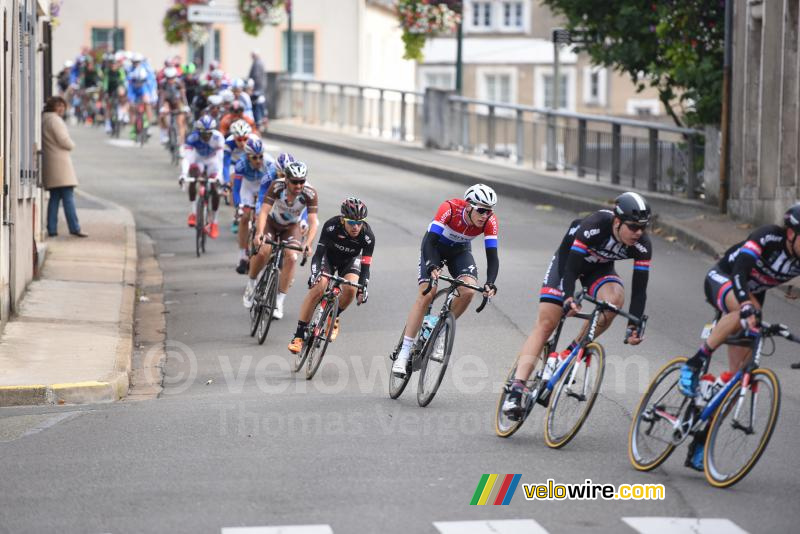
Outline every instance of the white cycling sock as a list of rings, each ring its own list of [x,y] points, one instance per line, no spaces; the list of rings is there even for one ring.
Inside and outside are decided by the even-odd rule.
[[[286,297],[286,293],[279,292],[276,298],[276,303],[278,306],[282,306],[285,298]]]
[[[252,278],[248,278],[247,284],[247,288],[248,290],[252,290],[255,286],[256,283],[256,279]]]
[[[240,259],[245,260],[247,260],[248,256],[247,255],[247,250],[246,248],[242,248],[241,250],[240,248]]]
[[[410,350],[414,342],[414,338],[409,337],[404,335],[403,341],[398,357],[399,358],[407,360],[410,356]]]

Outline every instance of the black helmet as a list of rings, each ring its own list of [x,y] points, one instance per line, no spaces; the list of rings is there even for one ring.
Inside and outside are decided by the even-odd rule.
[[[366,219],[368,211],[366,205],[359,199],[355,197],[348,197],[341,203],[341,215],[347,219],[358,220]]]
[[[622,221],[628,221],[640,224],[646,224],[650,222],[651,215],[651,211],[647,202],[640,194],[633,192],[627,192],[620,195],[615,199],[614,214]]]
[[[796,232],[800,232],[800,203],[797,203],[789,208],[784,215],[784,227],[793,229]]]

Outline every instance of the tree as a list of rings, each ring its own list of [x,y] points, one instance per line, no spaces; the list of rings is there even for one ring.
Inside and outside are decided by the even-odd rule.
[[[661,102],[676,124],[682,126],[689,125],[718,124],[721,111],[725,0],[567,0],[542,0],[545,5],[566,18],[568,30],[582,32],[586,41],[577,45],[578,50],[587,52],[593,62],[629,75],[640,91],[649,86],[656,88]]]

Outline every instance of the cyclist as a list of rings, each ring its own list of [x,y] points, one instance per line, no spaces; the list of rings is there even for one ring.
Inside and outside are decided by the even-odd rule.
[[[126,76],[124,71],[121,67],[120,62],[115,59],[111,62],[108,70],[104,77],[103,83],[104,87],[106,111],[105,129],[107,134],[112,131],[112,124],[111,117],[115,111],[118,115],[114,120],[119,120],[119,99],[126,86]]]
[[[236,78],[231,85],[231,90],[236,101],[240,102],[242,106],[244,116],[248,117],[249,119],[254,120],[253,113],[253,105],[249,94],[245,92],[245,82],[240,78]]]
[[[499,270],[499,261],[497,252],[498,234],[498,221],[494,213],[498,197],[493,189],[483,184],[476,184],[467,189],[463,199],[456,198],[445,201],[441,204],[422,241],[418,275],[418,296],[409,313],[401,348],[392,368],[392,374],[403,378],[408,372],[410,351],[421,325],[425,311],[433,299],[434,291],[424,294],[430,284],[437,279],[445,262],[451,275],[473,285],[477,284],[478,269],[471,251],[471,241],[483,233],[487,260],[487,273],[483,295],[490,297],[496,293],[495,281]],[[457,318],[467,309],[475,291],[461,287],[460,295],[453,303],[452,311]]]
[[[230,134],[226,138],[223,160],[223,179],[225,186],[231,189],[233,202],[234,207],[239,205],[240,196],[241,179],[235,175],[231,177],[230,170],[244,154],[244,146],[252,132],[250,126],[244,121],[235,121],[230,128]],[[233,234],[237,233],[239,213],[235,209],[234,217],[231,229]]]
[[[202,116],[195,124],[195,129],[187,138],[183,147],[184,156],[182,160],[182,174],[179,182],[189,182],[189,199],[193,206],[188,218],[188,225],[193,228],[196,223],[196,207],[197,195],[196,180],[205,170],[208,181],[212,203],[209,219],[209,236],[214,240],[218,235],[217,212],[219,205],[219,195],[217,189],[219,174],[222,164],[225,140],[216,128],[216,121],[208,116]]]
[[[579,279],[583,287],[594,297],[622,308],[625,297],[623,285],[614,268],[617,260],[634,259],[630,313],[638,318],[644,313],[652,249],[650,239],[645,231],[651,217],[651,211],[645,199],[637,193],[626,192],[616,198],[613,210],[600,210],[583,219],[573,221],[548,266],[540,293],[537,321],[531,333],[524,343],[520,353],[515,377],[509,394],[502,408],[510,418],[519,417],[523,409],[522,400],[526,381],[535,367],[540,352],[559,322],[565,309],[572,315],[581,309],[573,300],[575,282]],[[607,311],[596,328],[598,336],[609,327],[615,316]],[[635,327],[629,323],[626,335],[629,344],[636,345],[642,342]],[[559,355],[552,353],[549,357],[567,357],[577,344],[575,340]]]
[[[253,131],[257,131],[256,126],[252,118],[244,114],[244,109],[240,101],[235,100],[230,103],[228,112],[224,115],[220,121],[220,131],[227,136],[230,127],[233,122],[240,121],[245,121]]]
[[[136,106],[141,102],[144,108],[142,120],[143,126],[149,137],[149,123],[151,99],[150,98],[150,92],[147,86],[148,82],[148,74],[145,68],[141,67],[132,70],[128,76],[128,89],[127,87],[129,105]],[[135,139],[136,134],[135,129],[131,129],[131,137]],[[128,115],[133,116],[130,112]]]
[[[161,130],[161,143],[166,144],[169,140],[169,123],[168,118],[173,111],[177,113],[175,118],[177,126],[178,142],[181,143],[185,135],[185,114],[188,110],[187,100],[184,86],[177,69],[173,65],[163,69],[163,80],[160,86],[160,101],[162,104],[159,110],[159,119]]]
[[[236,271],[240,274],[246,274],[248,267],[248,256],[247,251],[249,231],[249,223],[251,219],[251,214],[255,207],[260,187],[269,186],[276,176],[275,168],[272,164],[272,159],[266,152],[263,144],[257,135],[250,133],[244,145],[243,151],[246,157],[242,157],[236,162],[234,179],[238,179],[240,186],[240,199],[236,205],[242,214],[238,227],[239,261]]]
[[[746,240],[730,247],[723,256],[707,273],[704,285],[706,300],[721,316],[707,339],[681,369],[679,388],[684,395],[694,397],[697,393],[699,373],[706,361],[727,338],[735,335],[743,329],[757,330],[767,290],[790,280],[800,275],[800,204],[795,204],[784,213],[783,226],[765,225],[753,231]],[[729,370],[720,377],[725,382],[743,367],[751,354],[750,347],[728,346]],[[685,465],[703,471],[703,448],[705,432],[696,434]]]
[[[251,257],[247,287],[244,294],[243,301],[246,309],[252,306],[257,275],[265,265],[271,252],[271,246],[262,242],[264,237],[274,241],[279,238],[285,243],[300,246],[302,240],[300,226],[303,211],[308,209],[309,227],[304,253],[308,252],[309,244],[313,242],[318,226],[318,196],[315,188],[306,182],[307,168],[304,163],[296,161],[286,165],[285,172],[286,178],[273,181],[267,190],[259,209],[254,246],[258,251],[256,255]],[[287,251],[279,283],[279,291],[273,317],[280,320],[283,316],[283,302],[294,278],[297,254],[292,251]]]
[[[364,286],[363,290],[348,286],[343,286],[339,304],[339,311],[330,335],[330,341],[334,342],[338,335],[340,317],[356,297],[360,304],[367,302],[370,266],[375,244],[375,238],[370,226],[366,221],[368,211],[366,206],[359,198],[349,197],[342,202],[339,216],[332,217],[323,224],[317,247],[311,262],[311,274],[308,281],[309,290],[301,306],[296,332],[288,347],[289,351],[297,355],[302,349],[307,326],[316,305],[322,297],[329,281],[321,273],[337,274],[352,282],[357,282]]]

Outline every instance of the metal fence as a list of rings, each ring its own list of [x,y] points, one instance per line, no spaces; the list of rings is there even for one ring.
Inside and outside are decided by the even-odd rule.
[[[362,133],[385,138],[407,141],[421,141],[424,93],[420,93],[372,87],[307,80],[290,80],[285,78],[280,80],[279,109],[279,116],[283,118],[292,117],[301,119],[305,123],[337,128],[354,133]]]
[[[284,79],[280,81],[279,116],[297,118],[307,123],[391,139],[422,143],[427,146],[458,151],[544,170],[570,171],[583,178],[642,190],[657,191],[687,198],[697,198],[702,191],[703,150],[704,136],[700,131],[657,123],[520,106],[458,97],[447,91],[431,89],[421,93],[308,80]]]

